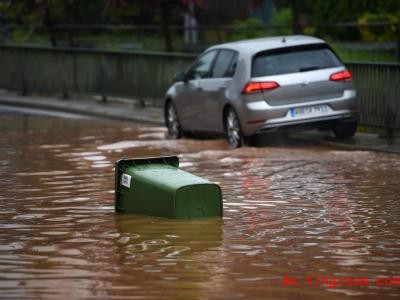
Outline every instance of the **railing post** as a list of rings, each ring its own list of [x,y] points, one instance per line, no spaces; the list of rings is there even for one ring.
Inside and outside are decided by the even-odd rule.
[[[396,99],[395,93],[396,85],[389,84],[385,90],[385,98],[384,96],[385,101],[384,106],[385,104],[385,118],[384,123],[385,131],[384,136],[389,142],[393,139],[394,135],[394,131],[396,116],[397,114],[395,110],[395,103]],[[391,78],[397,76],[394,73],[392,68],[388,68],[386,71],[386,82],[389,82]]]
[[[66,100],[69,99],[69,96],[67,84],[68,72],[67,74],[65,73],[69,71],[68,64],[67,66],[68,59],[60,59],[59,62],[61,64],[62,68],[60,68],[60,70],[62,73],[62,99]],[[67,53],[66,55],[68,55]]]
[[[400,62],[400,23],[397,23],[395,27],[396,29],[396,51],[397,61]]]
[[[69,95],[66,86],[65,88],[65,83],[63,83],[62,99],[67,100],[69,99]]]
[[[385,138],[389,140],[392,140],[394,136],[394,127],[393,129],[394,122],[396,118],[396,115],[390,107],[387,107],[386,110],[386,116],[385,121],[386,119],[385,130]]]
[[[143,93],[146,82],[142,82],[143,76],[139,76],[139,72],[136,76],[138,78],[137,83],[137,94],[139,101],[139,107],[145,107],[145,103]],[[145,65],[143,56],[142,55],[138,56],[136,54],[135,59],[137,59],[138,65],[141,70],[145,71],[148,66]]]
[[[103,53],[101,53],[100,66],[100,75],[101,93],[101,102],[104,104],[108,103],[107,102],[107,77],[105,63],[105,54]]]
[[[77,52],[73,51],[72,52],[72,57],[73,55],[72,64],[73,62],[72,69],[72,93],[77,93],[78,89],[78,71],[77,56]]]
[[[25,49],[23,48],[22,48],[20,53],[21,53],[20,63],[21,81],[21,93],[23,96],[27,96],[28,94],[27,74],[26,57]]]

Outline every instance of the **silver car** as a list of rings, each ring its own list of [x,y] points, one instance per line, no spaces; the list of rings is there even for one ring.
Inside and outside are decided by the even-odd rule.
[[[199,56],[186,72],[177,73],[174,78],[174,84],[167,90],[165,105],[165,123],[172,138],[181,138],[184,132],[198,131],[225,133],[230,144],[234,148],[242,146],[251,136],[279,130],[326,129],[332,130],[337,138],[349,138],[355,134],[357,127],[358,109],[355,90],[350,73],[324,40],[308,36],[284,36],[240,41],[217,45],[209,48]]]

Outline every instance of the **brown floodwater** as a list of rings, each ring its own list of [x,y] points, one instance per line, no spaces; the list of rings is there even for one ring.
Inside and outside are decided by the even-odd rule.
[[[223,139],[205,140],[186,139],[177,141],[166,139],[164,128],[146,125],[80,118],[60,118],[3,113],[0,118],[0,298],[9,299],[338,299],[348,298],[355,299],[400,298],[400,292],[400,236],[400,156],[363,151],[352,152],[323,147],[309,142],[303,144],[287,140],[288,146],[278,142],[267,147],[230,150]],[[224,217],[192,221],[177,221],[147,216],[116,214],[114,210],[114,162],[120,158],[167,155],[178,154],[183,169],[220,184],[223,191]]]

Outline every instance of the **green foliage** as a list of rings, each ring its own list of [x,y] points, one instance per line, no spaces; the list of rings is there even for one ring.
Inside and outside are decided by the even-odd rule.
[[[6,0],[0,2],[0,15],[4,16],[10,24],[14,24],[35,26],[44,22],[45,10],[47,5],[52,19],[57,23],[72,23],[89,24],[100,23],[104,21],[105,13],[105,4],[103,0],[54,0],[40,1],[34,0],[16,1]]]
[[[292,21],[292,13],[290,8],[289,7],[285,7],[274,11],[272,17],[271,21],[271,25],[280,27],[281,26],[283,28],[277,28],[272,30],[271,34],[274,35],[288,35],[292,33],[292,27],[291,29]]]
[[[0,15],[4,17],[9,23],[21,24],[32,24],[34,25],[40,22],[40,15],[36,9],[37,5],[35,0],[17,1],[6,0],[4,1],[0,1]]]
[[[108,14],[110,22],[114,24],[120,24],[133,23],[134,18],[138,16],[141,12],[141,8],[142,8],[140,4],[136,2],[123,2],[120,5],[108,6]]]
[[[235,27],[232,34],[232,39],[235,40],[249,39],[254,38],[266,36],[266,34],[263,28],[263,25],[261,20],[256,18],[248,18],[250,19],[242,20],[236,20],[234,23]]]
[[[343,61],[364,61],[387,62],[396,62],[396,56],[394,52],[383,49],[374,49],[368,50],[361,47],[354,49],[354,47],[350,47],[345,44],[335,42],[331,41],[330,45]]]
[[[379,13],[375,14],[367,12],[358,18],[358,24],[361,25],[359,29],[363,41],[392,41],[396,40],[397,36],[397,30],[396,25],[400,20],[400,13],[396,16],[397,15]],[[389,23],[389,26],[364,26],[375,22]]]
[[[400,19],[400,1],[396,0],[387,0],[383,1],[369,0],[338,0],[334,1],[320,0],[304,0],[306,9],[302,13],[307,15],[313,24],[332,24],[344,22],[357,23],[361,25],[365,25],[361,28],[353,27],[339,27],[325,26],[317,28],[316,35],[341,40],[345,40],[350,41],[354,40],[375,41],[381,41],[394,40],[395,32],[395,27],[366,27],[368,23],[377,21],[382,22],[398,22]]]
[[[303,7],[303,13],[307,14],[310,16],[313,23],[325,23],[348,22],[355,22],[360,17],[366,13],[366,12],[374,14],[393,14],[400,11],[400,1],[396,0],[387,0],[383,1],[371,0],[337,0],[333,1],[323,0],[304,0],[305,4]]]
[[[105,19],[105,4],[103,0],[71,0],[67,1],[63,0],[49,0],[47,1],[52,19],[57,23],[85,24],[95,24],[102,23]]]
[[[274,11],[272,16],[271,23],[273,25],[282,25],[291,26],[292,22],[292,13],[290,8],[289,7],[285,7]]]

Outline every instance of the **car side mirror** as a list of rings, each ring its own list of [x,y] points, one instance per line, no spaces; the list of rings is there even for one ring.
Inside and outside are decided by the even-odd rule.
[[[185,73],[186,72],[180,72],[176,73],[173,77],[173,81],[176,82],[187,82],[187,77]]]

